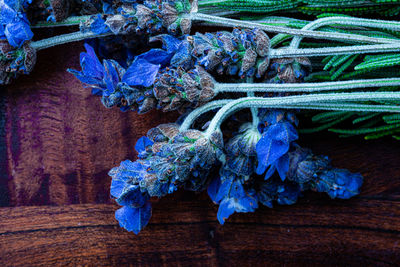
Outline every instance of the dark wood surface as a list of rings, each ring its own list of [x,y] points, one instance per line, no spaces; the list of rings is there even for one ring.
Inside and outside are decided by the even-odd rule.
[[[358,139],[339,139],[326,133],[302,138],[302,143],[313,149],[315,153],[329,155],[336,166],[362,173],[365,179],[361,196],[347,201],[335,201],[322,194],[306,193],[297,205],[276,207],[272,209],[262,207],[255,213],[234,215],[221,227],[216,219],[217,208],[204,193],[181,192],[154,202],[153,216],[148,226],[137,236],[119,228],[113,212],[119,207],[110,199],[108,170],[126,158],[135,159],[134,144],[150,127],[176,119],[178,114],[155,112],[140,116],[132,112],[123,113],[116,109],[105,110],[97,97],[90,96],[90,90],[82,87],[78,81],[64,70],[69,67],[79,68],[79,52],[83,50],[82,44],[73,44],[47,50],[38,54],[38,63],[31,76],[23,77],[12,85],[2,88],[0,104],[0,266],[70,265],[197,266],[373,266],[394,266],[400,264],[400,142],[389,139],[368,142]]]

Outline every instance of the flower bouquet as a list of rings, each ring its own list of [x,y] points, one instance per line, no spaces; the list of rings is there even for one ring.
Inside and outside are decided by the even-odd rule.
[[[333,166],[327,156],[318,155],[296,143],[301,135],[326,130],[337,133],[342,137],[363,136],[366,140],[389,136],[400,140],[400,54],[400,22],[393,20],[400,13],[400,1],[370,0],[366,1],[302,0],[220,0],[189,1],[185,0],[119,0],[115,1],[73,0],[28,1],[0,0],[0,84],[7,85],[21,74],[30,74],[37,60],[36,51],[65,43],[86,40],[84,52],[80,54],[81,70],[68,69],[108,108],[118,107],[124,112],[137,112],[138,116],[153,109],[182,114],[177,121],[155,127],[137,141],[135,148],[138,154],[137,161],[126,160],[109,172],[111,179],[110,194],[121,207],[115,215],[121,226],[137,234],[149,222],[151,215],[151,198],[165,196],[182,188],[193,191],[207,191],[212,201],[219,205],[217,217],[221,225],[235,212],[254,212],[261,204],[271,208],[275,205],[293,205],[304,191],[310,190],[328,194],[331,198],[348,199],[358,194],[363,181],[360,174]],[[75,32],[32,41],[36,28],[49,29],[61,26],[76,27]]]

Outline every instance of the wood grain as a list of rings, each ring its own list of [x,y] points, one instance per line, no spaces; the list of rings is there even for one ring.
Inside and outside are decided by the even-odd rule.
[[[160,123],[174,121],[178,116],[173,113],[167,114],[153,112],[140,116],[133,112],[122,113],[119,109],[105,109],[97,97],[91,96],[90,89],[82,87],[79,81],[66,71],[67,68],[79,69],[79,51],[83,50],[83,44],[73,44],[38,53],[39,62],[31,76],[23,77],[7,88],[5,96],[5,139],[2,144],[6,149],[6,159],[1,171],[8,174],[8,192],[7,201],[3,200],[1,205],[57,205],[73,203],[95,203],[109,201],[108,192],[104,190],[107,179],[108,170],[126,158],[135,156],[134,145],[137,139],[146,133],[148,129]]]
[[[78,52],[83,50],[82,44],[73,44],[50,49],[38,54],[39,61],[32,75],[20,79],[0,92],[0,207],[0,266],[42,266],[63,265],[114,266],[121,265],[144,266],[300,266],[391,266],[400,264],[400,142],[388,139],[367,142],[359,139],[339,139],[333,135],[323,134],[301,137],[302,145],[312,148],[315,153],[330,156],[335,166],[362,173],[365,180],[360,197],[345,201],[333,201],[323,194],[306,193],[299,203],[289,207],[261,208],[255,213],[233,215],[223,227],[216,220],[217,208],[204,193],[181,192],[154,202],[153,216],[148,227],[138,236],[120,229],[114,218],[114,211],[118,208],[110,198],[108,170],[123,160],[135,158],[134,143],[149,129],[161,123],[173,121],[179,116],[174,113],[151,112],[145,115],[104,108],[98,98],[90,95],[90,91],[64,70],[71,68],[80,69]]]
[[[254,214],[235,214],[223,227],[215,220],[216,208],[210,201],[198,201],[192,193],[193,200],[187,200],[168,197],[155,205],[152,219],[146,229],[137,236],[118,227],[113,215],[116,206],[107,204],[90,204],[53,207],[48,206],[7,208],[0,209],[0,217],[7,219],[0,222],[0,265],[8,265],[11,258],[14,266],[49,265],[121,265],[128,264],[146,266],[245,266],[296,265],[300,264],[333,266],[337,265],[356,266],[361,262],[365,264],[384,266],[400,262],[400,203],[386,200],[356,199],[346,202],[327,201],[323,206],[319,201],[301,201],[298,205],[273,209],[261,208]]]

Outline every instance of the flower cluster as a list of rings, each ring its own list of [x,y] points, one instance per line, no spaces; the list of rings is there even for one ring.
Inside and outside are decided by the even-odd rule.
[[[398,23],[352,17],[341,19],[329,14],[313,22],[285,17],[272,17],[249,21],[246,16],[266,10],[254,10],[266,6],[268,10],[312,8],[316,10],[337,6],[336,2],[311,1],[306,5],[297,5],[297,1],[212,1],[166,0],[0,0],[0,84],[7,84],[20,73],[29,74],[35,64],[37,51],[61,44],[88,39],[85,44],[86,51],[80,54],[81,70],[68,70],[100,99],[105,108],[118,107],[123,111],[132,110],[142,114],[154,109],[166,111],[178,111],[183,114],[177,122],[157,126],[137,141],[138,160],[126,160],[109,172],[112,180],[110,193],[121,207],[115,215],[121,226],[138,234],[151,219],[151,197],[162,197],[181,188],[194,191],[207,191],[213,202],[219,205],[217,219],[222,225],[233,213],[254,212],[261,204],[271,208],[274,204],[291,205],[307,190],[326,193],[332,198],[348,199],[358,194],[362,183],[362,177],[347,170],[334,168],[327,157],[316,155],[296,143],[299,138],[297,113],[304,109],[336,111],[319,115],[319,121],[326,122],[325,128],[354,115],[346,111],[397,112],[400,93],[388,91],[377,92],[353,90],[375,86],[395,88],[400,85],[400,79],[392,77],[400,64],[396,54],[378,54],[398,52]],[[361,132],[378,135],[397,133],[399,120],[397,116],[385,116],[385,122],[391,125],[371,130],[368,126],[375,117],[369,113],[353,122],[367,122]],[[73,32],[32,42],[32,30],[57,26],[80,26]],[[205,27],[212,25],[234,27],[230,30],[192,32],[192,22],[202,22]],[[386,77],[372,81],[368,79],[325,83],[321,81],[367,76],[375,69],[379,70],[373,75]],[[398,12],[398,4],[394,3],[392,11],[386,3],[384,11]],[[232,7],[228,13],[209,7]],[[277,34],[270,39],[266,32]],[[354,131],[341,130],[351,136]],[[234,10],[251,12],[245,15]],[[337,114],[344,114],[344,119],[337,118]],[[389,73],[385,67],[395,67]],[[353,66],[357,72],[349,71]]]
[[[216,133],[209,137],[204,136],[200,131],[194,130],[179,132],[179,125],[175,124],[164,124],[150,130],[146,136],[139,139],[135,147],[139,154],[139,160],[132,162],[128,160],[121,163],[119,167],[113,168],[108,174],[113,178],[111,186],[111,195],[116,198],[117,203],[125,207],[117,211],[116,217],[119,221],[121,226],[131,231],[137,233],[146,225],[149,218],[151,209],[148,200],[151,197],[161,197],[171,193],[182,187],[188,190],[199,191],[204,190],[208,184],[208,175],[217,162],[217,157],[223,147],[221,134]],[[146,215],[147,221],[140,219],[145,211]],[[135,211],[138,209],[144,209],[143,212]]]
[[[166,111],[197,107],[213,99],[216,94],[214,88],[215,82],[211,74],[214,70],[225,69],[232,75],[243,75],[260,77],[265,74],[269,62],[268,58],[269,40],[265,33],[259,30],[243,30],[235,29],[233,33],[223,32],[218,32],[214,34],[199,34],[178,38],[165,34],[156,36],[150,39],[151,42],[162,41],[162,49],[154,48],[137,56],[125,73],[120,73],[121,80],[116,79],[114,84],[106,90],[98,91],[93,91],[94,94],[102,96],[102,101],[106,107],[119,106],[124,110],[137,110],[142,114],[153,108],[157,108]],[[90,55],[84,52],[81,56],[82,72],[70,70],[82,82],[93,88],[106,88],[106,82],[98,83],[99,77],[105,75],[104,67],[99,67],[100,71],[86,71],[88,57],[92,57],[96,65],[100,64],[92,49],[87,46],[87,49],[91,49]],[[84,72],[86,79],[81,79]],[[100,16],[96,20],[103,20]],[[102,31],[99,27],[95,29]]]
[[[192,38],[192,42],[193,48],[192,53],[197,60],[198,64],[205,67],[206,70],[213,71],[219,74],[234,75],[238,75],[243,78],[255,76],[259,78],[263,77],[269,65],[269,59],[270,41],[267,35],[262,31],[258,29],[249,30],[236,28],[231,32],[221,32],[201,34],[197,32]]]
[[[221,131],[216,131],[210,135],[197,130],[188,130],[180,131],[178,124],[164,124],[150,130],[146,136],[139,139],[135,148],[139,154],[139,161],[123,161],[120,166],[111,170],[109,174],[112,178],[111,194],[116,198],[117,203],[125,207],[116,212],[116,217],[122,227],[137,233],[147,224],[151,209],[148,201],[150,197],[162,197],[175,191],[180,187],[188,190],[201,191],[207,188],[209,196],[219,207],[217,217],[220,223],[224,224],[227,218],[235,212],[254,212],[258,207],[258,202],[271,208],[275,201],[283,205],[295,204],[302,191],[309,190],[326,193],[332,198],[347,199],[357,194],[362,184],[362,176],[345,170],[333,168],[325,156],[314,156],[310,150],[301,148],[294,142],[298,137],[296,129],[297,120],[293,113],[284,111],[263,109],[258,114],[259,124],[245,123],[241,125],[234,135],[224,144]],[[280,178],[273,175],[276,171]],[[219,173],[213,170],[219,167]]]
[[[89,30],[98,34],[110,31],[116,34],[140,34],[144,33],[152,35],[167,32],[171,34],[189,34],[191,27],[191,19],[187,15],[191,9],[191,3],[187,0],[181,0],[177,1],[167,0],[146,0],[141,4],[133,3],[130,1],[123,1],[118,5],[107,5],[105,15],[94,15],[90,20],[86,21],[81,24],[81,31],[85,32]]]
[[[303,82],[305,77],[309,75],[311,71],[311,63],[309,59],[302,57],[303,58],[297,57],[299,58],[285,58],[275,59],[271,61],[270,70],[266,77],[268,82],[273,83],[296,83]]]
[[[154,108],[160,108],[166,111],[198,106],[213,98],[214,94],[214,81],[212,77],[199,66],[191,70],[185,72],[183,68],[172,69],[168,67],[161,67],[172,61],[173,62],[181,58],[179,52],[172,56],[173,52],[166,52],[162,50],[155,49],[146,53],[137,56],[130,66],[126,69],[122,67],[114,60],[103,60],[103,64],[101,64],[92,47],[85,45],[87,52],[81,54],[81,63],[82,71],[70,70],[80,81],[92,88],[92,93],[102,97],[102,103],[107,107],[119,106],[123,111],[130,110],[136,110],[140,113],[144,113]],[[178,46],[174,48],[169,47],[168,50],[176,50]]]

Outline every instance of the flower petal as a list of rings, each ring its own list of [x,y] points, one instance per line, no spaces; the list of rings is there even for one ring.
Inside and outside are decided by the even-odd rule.
[[[296,129],[288,122],[272,124],[263,134],[256,146],[257,156],[259,165],[257,169],[257,174],[262,174],[266,169],[266,168],[272,164],[282,156],[288,152],[291,142],[299,138]]]
[[[147,147],[150,146],[151,146],[155,143],[150,140],[150,139],[145,136],[141,136],[143,137],[139,138],[135,146],[135,150],[139,153],[145,152]]]
[[[135,208],[127,206],[122,207],[115,212],[115,217],[119,222],[120,226],[124,228],[129,231],[133,231],[136,235],[147,225],[149,220],[151,216],[151,205],[148,201],[144,206],[139,208]]]
[[[119,205],[124,206],[142,207],[148,200],[150,196],[146,193],[142,193],[139,186],[137,185],[126,185],[123,190],[121,194],[116,201]]]
[[[218,221],[219,221],[221,225],[223,225],[226,219],[235,212],[234,203],[233,199],[231,198],[225,198],[220,204],[217,215]]]
[[[207,189],[208,194],[213,202],[217,204],[220,202],[218,201],[217,200],[217,194],[221,185],[221,181],[219,177],[217,177],[213,179]]]
[[[160,49],[151,49],[149,51],[137,56],[136,58],[138,59],[142,59],[148,61],[149,63],[156,64],[160,64],[163,66],[165,66],[169,64],[172,57],[172,54],[171,54],[164,50]]]
[[[18,47],[22,45],[26,40],[30,40],[33,36],[33,32],[32,32],[28,23],[20,19],[18,19],[18,20],[12,23],[7,24],[4,29],[4,33],[8,40],[9,44],[15,47]]]
[[[283,182],[286,178],[286,175],[289,170],[289,162],[290,164],[289,155],[287,154],[285,154],[277,160],[275,165],[281,179]]]
[[[136,58],[129,68],[127,70],[125,74],[121,80],[131,86],[142,86],[147,87],[152,86],[154,82],[159,69],[160,69],[160,65],[157,65],[150,63],[144,59]]]

